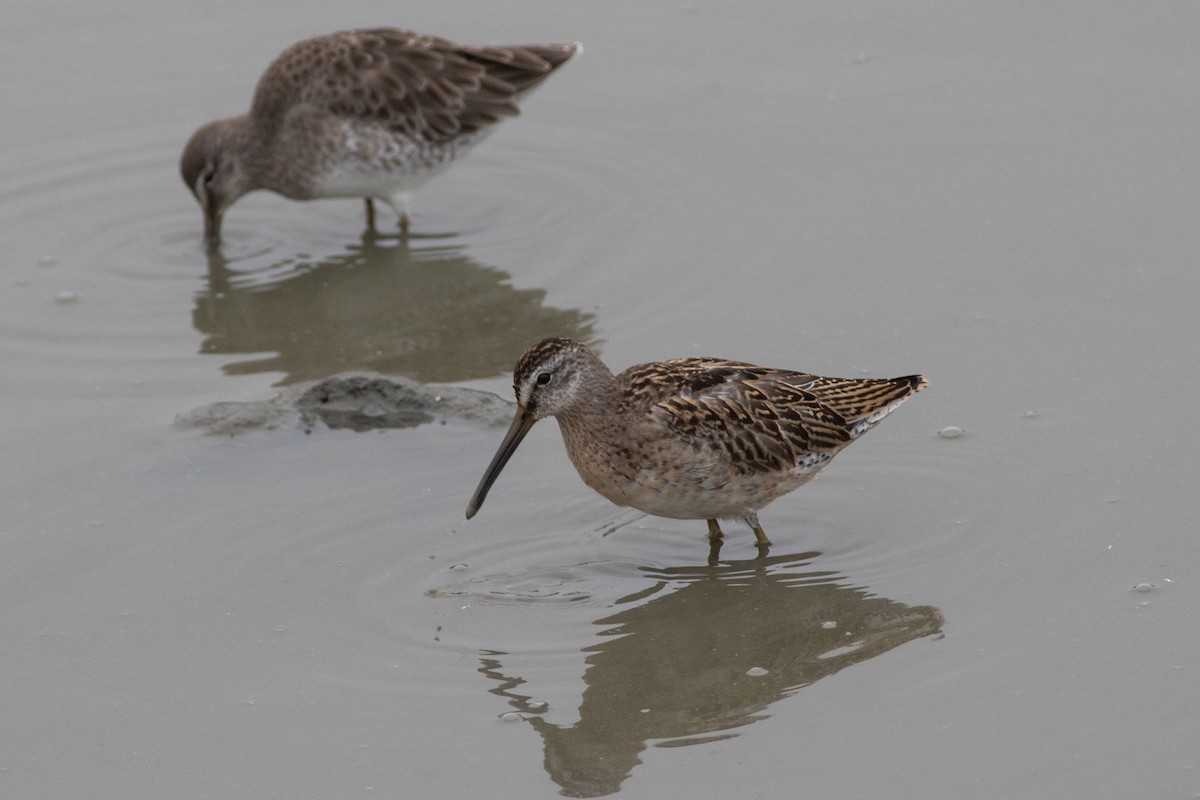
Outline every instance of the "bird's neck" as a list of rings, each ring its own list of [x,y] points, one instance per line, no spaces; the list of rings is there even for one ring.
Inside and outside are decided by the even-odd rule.
[[[556,416],[564,437],[581,443],[590,442],[591,447],[606,447],[621,439],[629,424],[628,413],[621,399],[621,394],[610,373],[605,380],[590,381],[581,392],[581,400],[568,413]]]

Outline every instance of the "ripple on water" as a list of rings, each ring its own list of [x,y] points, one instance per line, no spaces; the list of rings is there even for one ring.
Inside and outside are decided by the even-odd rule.
[[[468,158],[459,180],[455,169],[415,197],[416,232],[396,267],[400,243],[385,235],[369,242],[362,235],[362,209],[360,201],[291,202],[268,193],[255,193],[239,202],[226,217],[225,242],[215,262],[201,247],[201,212],[177,177],[178,131],[149,129],[111,132],[104,137],[46,140],[6,157],[0,168],[0,241],[5,247],[12,290],[0,296],[0,329],[13,352],[32,361],[75,369],[100,368],[113,377],[112,365],[177,356],[193,337],[189,321],[212,338],[201,347],[205,353],[281,353],[298,334],[307,352],[329,355],[313,365],[291,364],[287,356],[231,367],[230,372],[284,371],[287,380],[309,379],[348,369],[396,370],[424,380],[447,381],[492,376],[508,369],[539,327],[554,335],[590,337],[590,314],[540,307],[541,290],[511,288],[509,266],[477,263],[463,248],[508,252],[517,269],[526,264],[533,242],[553,240],[560,226],[601,226],[613,217],[638,213],[637,204],[616,191],[638,165],[612,162],[590,154],[586,147],[550,146],[513,139],[496,143],[487,159]],[[492,346],[438,373],[461,350],[458,320],[514,328],[509,341],[489,330],[466,339]],[[451,270],[447,280],[465,278],[466,294],[431,284],[423,295],[417,271]],[[377,311],[369,331],[346,315],[339,303]],[[406,308],[378,308],[384,298],[413,297]],[[420,331],[394,329],[412,310]],[[260,303],[247,297],[287,286],[286,290]],[[345,293],[360,289],[373,300],[365,305]],[[366,270],[368,280],[346,282],[342,276]],[[574,141],[568,130],[555,140]],[[529,323],[512,327],[510,317]],[[400,275],[387,281],[388,269]]]
[[[640,220],[656,217],[676,199],[674,192],[681,182],[671,174],[668,160],[654,157],[653,147],[639,148],[626,141],[616,148],[622,157],[613,159],[614,144],[604,141],[605,132],[583,131],[560,125],[541,141],[505,140],[503,149],[482,147],[470,157],[470,171],[452,171],[442,178],[453,201],[444,210],[438,209],[430,224],[461,228],[465,239],[498,260],[526,250],[530,242],[555,245],[555,264],[575,257],[575,251],[595,239],[609,240],[614,232],[628,229]]]
[[[619,562],[588,562],[572,564],[526,566],[516,565],[513,571],[497,570],[493,564],[485,570],[478,570],[466,562],[459,562],[465,566],[461,571],[478,573],[457,582],[430,590],[431,596],[482,603],[486,605],[519,607],[535,605],[543,609],[565,604],[608,605],[614,601],[614,586],[623,579],[636,579],[641,576],[631,564]]]
[[[165,161],[170,156],[159,132],[131,131],[105,138],[48,139],[20,152],[9,152],[0,167],[0,245],[6,253],[6,277],[13,289],[0,293],[0,332],[9,354],[24,361],[30,376],[89,387],[111,380],[129,380],[137,365],[175,355],[191,336],[186,324],[191,289],[197,278],[194,259],[188,259],[168,205],[155,200]],[[127,374],[114,369],[121,364],[132,368]]]
[[[977,533],[1004,516],[981,518],[978,510],[993,507],[996,497],[993,483],[995,474],[1022,475],[1030,472],[1022,450],[1012,446],[1013,439],[1038,438],[1037,426],[1017,412],[1008,417],[970,425],[969,435],[947,438],[940,433],[946,426],[930,425],[923,429],[907,420],[903,425],[888,423],[843,454],[810,485],[777,501],[760,514],[767,531],[778,541],[803,541],[832,559],[838,568],[873,581],[895,578],[995,544]]]

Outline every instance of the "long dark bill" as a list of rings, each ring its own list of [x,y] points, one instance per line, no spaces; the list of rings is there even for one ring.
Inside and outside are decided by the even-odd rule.
[[[219,247],[221,243],[221,237],[220,232],[223,214],[223,211],[215,207],[205,205],[203,208],[204,220],[204,242],[206,246],[210,251]]]
[[[519,406],[516,414],[498,450],[487,468],[467,507],[466,518],[471,519],[481,507],[492,485],[522,440],[537,420],[524,406]]]

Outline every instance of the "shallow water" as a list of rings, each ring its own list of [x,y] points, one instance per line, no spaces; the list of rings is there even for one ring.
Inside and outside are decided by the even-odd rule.
[[[173,9],[127,0],[115,6],[17,4],[7,12],[0,61],[14,81],[0,138],[0,396],[5,406],[0,515],[0,793],[7,797],[535,797],[573,796],[1200,797],[1195,464],[1200,438],[1188,423],[1198,390],[1200,206],[1192,5],[1069,4],[1037,9],[960,9],[923,2],[852,5],[604,4],[426,5],[397,18],[375,5],[230,4]],[[547,334],[587,338],[613,367],[665,356],[715,355],[844,376],[926,373],[932,385],[802,489],[760,514],[777,546],[760,562],[748,531],[730,526],[719,564],[709,565],[703,523],[648,518],[610,506],[579,483],[549,422],[534,429],[471,523],[462,511],[504,428],[434,404],[411,427],[358,430],[291,418],[230,437],[175,422],[217,404],[268,402],[335,373],[364,370],[510,396],[508,369],[526,345]],[[281,47],[304,36],[362,24],[398,24],[471,42],[582,40],[587,48],[465,161],[415,195],[413,240],[363,237],[361,203],[250,196],[230,210],[222,256],[204,256],[199,210],[177,176],[177,153],[198,123],[245,110],[255,78]]]

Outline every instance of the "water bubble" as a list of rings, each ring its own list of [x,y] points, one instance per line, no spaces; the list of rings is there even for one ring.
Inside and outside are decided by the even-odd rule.
[[[523,718],[520,714],[514,711],[510,711],[500,715],[500,720],[507,722],[516,722],[522,720]]]
[[[962,437],[965,433],[965,430],[959,427],[951,425],[952,426],[947,426],[938,431],[938,436],[945,439],[954,439]]]
[[[769,672],[767,669],[759,667],[752,667],[745,673],[749,676],[754,677],[760,677],[769,674]]]
[[[1156,587],[1152,584],[1144,582],[1139,583],[1133,587],[1134,591],[1142,593],[1147,593],[1153,591]]]
[[[838,626],[836,621],[826,621],[821,623],[821,628],[827,630],[834,629]]]

